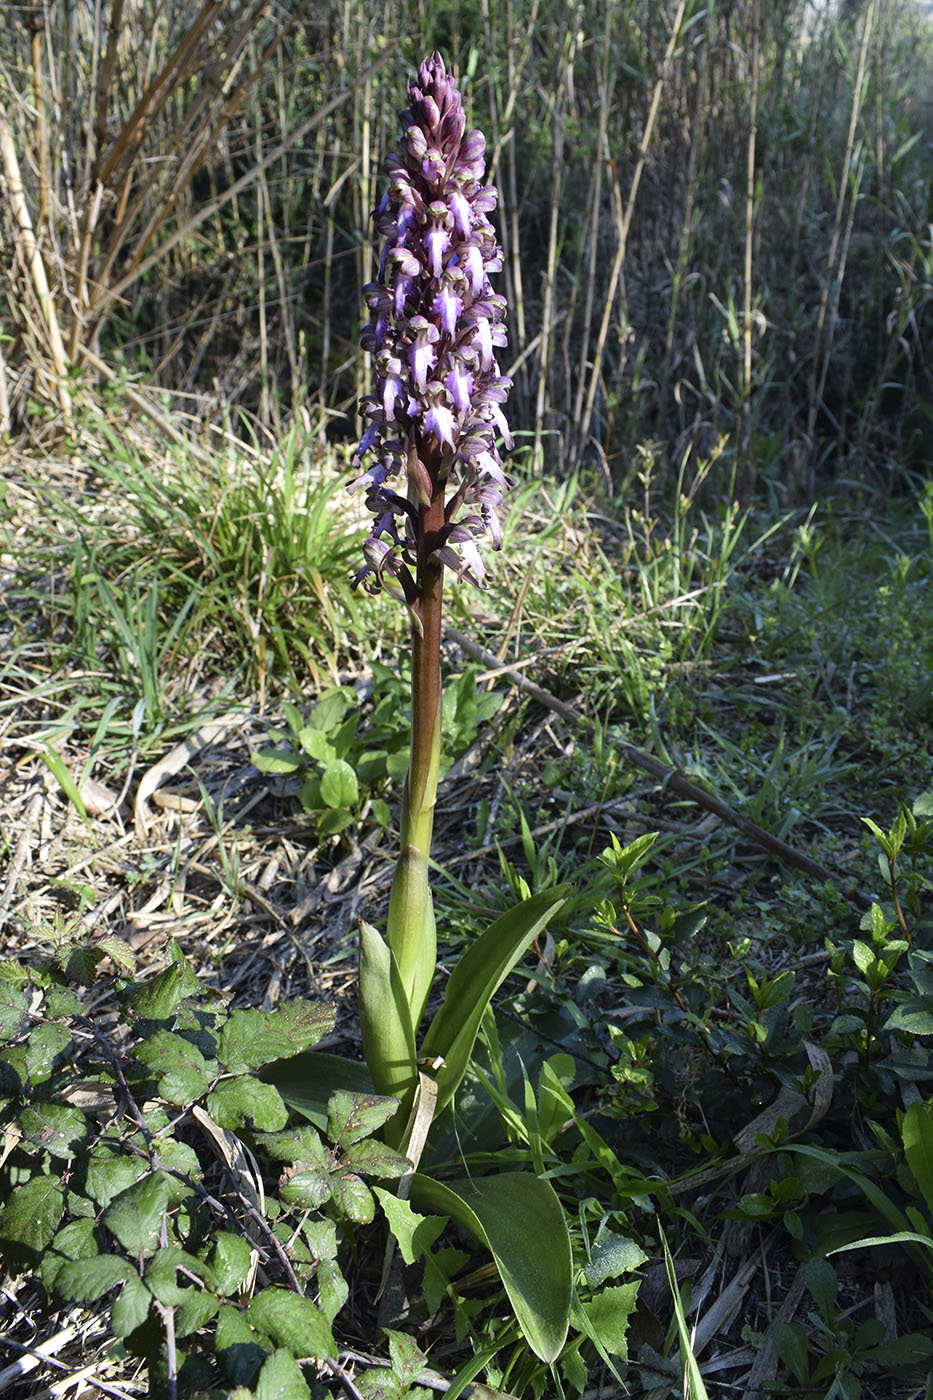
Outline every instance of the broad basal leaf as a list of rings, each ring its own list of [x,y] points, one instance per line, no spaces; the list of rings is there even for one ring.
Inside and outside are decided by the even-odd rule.
[[[531,1348],[542,1361],[551,1362],[559,1355],[567,1336],[572,1298],[572,1267],[570,1238],[561,1205],[548,1181],[526,1174],[515,1173],[443,1183],[416,1173],[410,1196],[415,1207],[449,1215],[467,1228],[491,1250],[516,1317]]]
[[[441,1057],[445,1063],[437,1072],[438,1095],[436,1111],[440,1112],[451,1099],[466,1071],[484,1012],[507,975],[566,900],[569,887],[565,885],[542,892],[519,904],[495,921],[464,953],[449,979],[442,1004],[431,1024],[421,1048],[423,1058]]]

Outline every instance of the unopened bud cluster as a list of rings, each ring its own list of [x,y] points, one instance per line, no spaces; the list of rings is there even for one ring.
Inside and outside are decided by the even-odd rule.
[[[476,541],[487,534],[498,549],[502,541],[497,513],[507,483],[496,438],[513,445],[502,407],[512,382],[500,373],[495,351],[506,344],[504,297],[493,293],[488,276],[502,268],[502,254],[488,216],[498,202],[495,187],[484,185],[485,141],[481,131],[467,131],[460,94],[437,53],[420,65],[417,79],[408,82],[409,109],[402,113],[403,149],[386,160],[389,188],[375,212],[376,229],[384,243],[377,280],[363,290],[374,318],[362,334],[362,347],[373,354],[377,373],[376,392],[360,403],[366,425],[355,460],[364,470],[350,489],[364,485],[376,521],[364,547],[365,565],[357,577],[377,592],[387,572],[398,580],[410,604],[419,595],[412,569],[423,563],[423,511],[443,495],[443,524],[430,535],[429,554],[479,586],[486,575]],[[408,479],[404,495],[385,484],[397,476]]]

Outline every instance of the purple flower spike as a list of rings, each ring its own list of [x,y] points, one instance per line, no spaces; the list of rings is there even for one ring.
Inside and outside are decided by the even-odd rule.
[[[364,548],[365,565],[358,576],[377,592],[387,577],[401,582],[407,602],[417,599],[422,567],[448,565],[456,575],[482,587],[486,573],[476,542],[486,536],[496,550],[502,543],[497,511],[508,483],[497,441],[513,444],[502,407],[510,384],[499,368],[495,352],[506,344],[505,299],[493,292],[489,276],[502,268],[502,254],[488,216],[497,207],[496,189],[484,183],[486,142],[481,132],[467,129],[461,96],[438,53],[423,61],[408,87],[408,109],[403,112],[401,149],[385,161],[388,188],[373,216],[382,244],[378,279],[363,290],[373,318],[360,337],[363,348],[375,354],[376,391],[360,405],[367,424],[354,460],[360,472],[352,486],[365,485],[375,524]],[[402,474],[408,490],[400,495],[387,482]],[[407,566],[416,564],[419,582],[416,587]]]

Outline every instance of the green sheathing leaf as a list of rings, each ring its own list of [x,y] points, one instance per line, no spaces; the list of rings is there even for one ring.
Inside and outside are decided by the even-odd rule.
[[[437,1113],[449,1102],[465,1074],[484,1012],[504,980],[533,941],[542,931],[567,898],[568,886],[564,885],[540,893],[516,906],[498,919],[471,945],[455,967],[448,982],[443,1002],[429,1028],[421,1049],[423,1057],[440,1056],[446,1062],[436,1075],[438,1087]]]
[[[377,1092],[382,1095],[404,1095],[415,1082],[417,1075],[415,1046],[408,1000],[396,965],[395,956],[379,932],[369,924],[360,922],[359,993],[362,1036],[365,1059]]]
[[[572,1300],[572,1267],[570,1238],[561,1205],[549,1183],[529,1174],[514,1173],[443,1184],[417,1173],[413,1180],[411,1198],[416,1207],[452,1217],[489,1246],[516,1317],[530,1347],[542,1361],[549,1363],[559,1355],[567,1336]]]
[[[914,1102],[904,1115],[901,1130],[907,1162],[929,1210],[933,1213],[933,1116],[926,1105]]]

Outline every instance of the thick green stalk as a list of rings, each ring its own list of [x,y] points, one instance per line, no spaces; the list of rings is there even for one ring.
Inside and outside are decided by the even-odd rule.
[[[410,763],[403,796],[401,819],[401,849],[390,898],[387,937],[410,1008],[412,1028],[417,1029],[436,969],[436,933],[428,870],[439,769],[441,733],[441,693],[440,648],[443,593],[443,567],[433,554],[444,524],[444,481],[436,484],[430,504],[421,509],[418,545],[418,597],[413,606]],[[432,481],[441,473],[431,472]]]

